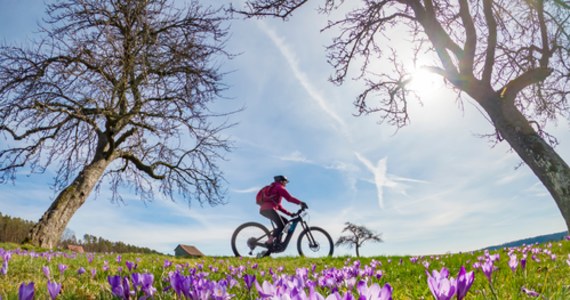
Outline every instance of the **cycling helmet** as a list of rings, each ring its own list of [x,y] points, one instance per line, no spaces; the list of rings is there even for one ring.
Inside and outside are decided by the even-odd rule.
[[[276,175],[278,176],[274,176],[274,181],[277,182],[283,182],[281,181],[289,182],[289,180],[287,179],[288,178],[282,175]]]

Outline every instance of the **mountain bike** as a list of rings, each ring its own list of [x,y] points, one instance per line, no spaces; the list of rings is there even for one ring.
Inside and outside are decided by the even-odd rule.
[[[334,250],[333,241],[329,233],[319,227],[309,226],[305,220],[307,213],[305,208],[302,208],[292,216],[285,226],[280,237],[275,239],[274,243],[268,244],[268,239],[275,229],[270,230],[259,222],[247,222],[237,227],[232,236],[231,243],[233,253],[238,257],[259,257],[268,256],[272,253],[277,253],[284,252],[289,244],[295,231],[299,224],[302,229],[297,239],[297,249],[300,256],[314,257],[332,256]]]

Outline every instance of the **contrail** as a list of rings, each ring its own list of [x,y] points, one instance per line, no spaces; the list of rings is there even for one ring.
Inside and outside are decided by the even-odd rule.
[[[387,159],[386,157],[378,161],[376,167],[367,159],[363,156],[357,152],[355,152],[356,157],[360,160],[373,175],[374,177],[374,182],[376,186],[378,203],[380,208],[384,208],[383,197],[383,188],[386,186],[390,186],[394,184],[394,183],[390,181],[387,177],[387,169],[386,165]]]
[[[313,86],[305,73],[300,68],[295,54],[281,37],[279,37],[275,31],[267,26],[266,24],[260,21],[259,26],[269,37],[279,50],[284,57],[291,68],[295,77],[304,89],[309,95],[319,106],[322,110],[345,130],[346,126],[344,122],[331,108],[327,106],[326,101],[323,97]]]

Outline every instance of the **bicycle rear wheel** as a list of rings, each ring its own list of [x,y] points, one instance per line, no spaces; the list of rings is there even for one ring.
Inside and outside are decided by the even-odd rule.
[[[299,236],[297,242],[297,247],[298,251],[301,256],[312,257],[317,257],[332,256],[334,249],[333,241],[331,237],[324,229],[317,227],[311,227],[302,232]]]
[[[239,226],[233,233],[231,241],[232,251],[236,257],[255,257],[263,251],[267,251],[267,247],[265,243],[270,235],[270,231],[262,224],[255,222],[248,222]]]

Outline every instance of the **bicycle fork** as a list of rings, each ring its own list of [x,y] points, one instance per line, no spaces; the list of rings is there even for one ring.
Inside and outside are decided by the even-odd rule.
[[[311,248],[315,248],[319,247],[319,246],[311,231],[306,223],[306,222],[302,221],[302,226],[304,230],[306,233],[307,238],[309,242],[309,247]]]

